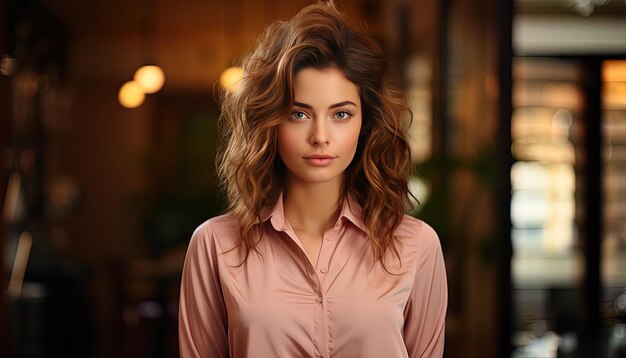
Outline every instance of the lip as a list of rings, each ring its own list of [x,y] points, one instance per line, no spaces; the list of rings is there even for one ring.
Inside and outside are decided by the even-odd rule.
[[[326,166],[331,164],[332,162],[336,157],[331,155],[325,154],[312,154],[304,157],[304,158],[308,164],[315,166]]]
[[[312,154],[304,157],[306,159],[333,159],[336,157],[328,154]]]

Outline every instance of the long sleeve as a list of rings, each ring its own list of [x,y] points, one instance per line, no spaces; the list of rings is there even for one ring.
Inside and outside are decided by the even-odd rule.
[[[181,357],[228,357],[227,322],[226,311],[217,269],[215,239],[208,223],[204,223],[194,232],[189,245],[182,274],[180,295],[179,316],[179,341]]]
[[[420,247],[421,252],[418,258],[413,287],[405,311],[404,340],[410,358],[427,357],[442,357],[444,349],[445,321],[447,308],[447,281],[443,257],[438,237],[434,230],[426,224],[422,235],[419,239],[424,243]]]

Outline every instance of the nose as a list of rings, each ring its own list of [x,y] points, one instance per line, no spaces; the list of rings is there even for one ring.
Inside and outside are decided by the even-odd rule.
[[[329,143],[329,133],[327,128],[328,124],[326,121],[318,119],[314,121],[312,128],[311,138],[310,140],[311,144],[316,145],[325,145]]]

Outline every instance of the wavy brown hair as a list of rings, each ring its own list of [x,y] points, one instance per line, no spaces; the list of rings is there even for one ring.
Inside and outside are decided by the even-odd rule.
[[[288,116],[294,96],[294,76],[302,68],[322,69],[334,66],[340,70],[348,80],[357,85],[362,105],[362,128],[355,157],[345,172],[344,196],[351,195],[363,209],[363,220],[368,229],[375,258],[385,266],[382,258],[389,249],[398,256],[394,234],[402,219],[410,196],[407,183],[411,162],[406,135],[407,121],[410,117],[403,92],[393,85],[388,73],[386,59],[381,48],[371,36],[350,26],[340,11],[332,3],[308,5],[288,21],[278,21],[268,26],[259,38],[254,50],[243,59],[244,76],[234,91],[223,93],[222,112],[223,137],[218,163],[218,172],[228,195],[231,211],[239,224],[239,245],[245,253],[244,262],[257,243],[253,239],[263,211],[274,206],[284,186],[284,167],[277,153],[277,126]]]

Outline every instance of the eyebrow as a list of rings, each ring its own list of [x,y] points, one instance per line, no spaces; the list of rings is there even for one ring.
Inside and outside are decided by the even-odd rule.
[[[340,107],[347,105],[352,105],[356,107],[358,106],[353,102],[351,101],[344,101],[342,102],[336,103],[329,106],[329,109],[332,109]],[[308,104],[299,102],[293,102],[294,106],[302,107],[303,108],[312,109],[312,106]]]

